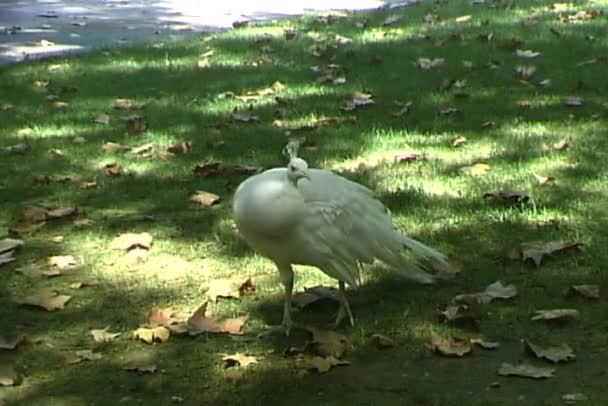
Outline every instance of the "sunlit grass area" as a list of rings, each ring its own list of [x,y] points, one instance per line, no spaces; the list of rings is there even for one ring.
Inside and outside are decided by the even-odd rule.
[[[25,243],[12,262],[0,267],[0,335],[27,334],[28,340],[13,351],[0,351],[0,365],[12,364],[23,379],[20,385],[0,388],[0,403],[29,405],[182,404],[243,404],[348,405],[561,404],[563,394],[581,393],[597,406],[608,402],[605,380],[608,344],[606,253],[608,155],[607,3],[603,1],[564,3],[491,1],[426,3],[366,13],[314,15],[173,42],[158,42],[45,61],[19,64],[0,69],[0,237],[21,237]],[[250,174],[245,167],[266,168],[286,165],[282,149],[292,137],[306,137],[299,154],[313,167],[333,170],[374,190],[393,215],[395,224],[401,231],[449,255],[463,270],[452,279],[428,288],[401,280],[379,264],[366,268],[363,287],[348,291],[357,326],[337,329],[350,342],[346,359],[352,363],[323,374],[300,374],[285,349],[303,344],[308,335],[297,331],[289,337],[254,339],[264,326],[280,322],[283,291],[273,264],[252,252],[236,233],[231,217],[231,199],[236,186]],[[163,344],[146,345],[131,337],[152,306],[174,307],[179,318],[186,318],[205,301],[204,287],[217,278],[250,278],[257,287],[252,295],[209,303],[209,310],[221,317],[249,316],[242,338],[223,335],[173,336]],[[521,339],[572,346],[577,362],[556,366],[555,376],[542,382],[497,376],[501,362],[547,365],[525,354]],[[475,323],[464,326],[445,324],[438,315],[457,294],[480,292],[497,280],[517,286],[517,298],[475,306]],[[502,344],[496,351],[478,350],[464,358],[443,358],[427,348],[432,331],[447,335],[477,334]],[[52,220],[30,234],[11,235],[20,214],[28,207],[78,207],[78,218]],[[509,255],[521,243],[571,241],[583,244],[579,249],[545,257],[540,268]],[[126,232],[148,232],[154,239],[144,261],[133,263],[123,251],[111,249],[111,240]],[[73,296],[64,309],[51,313],[15,304],[19,297],[50,290]],[[259,358],[237,384],[224,380],[221,355],[237,352]],[[338,306],[323,301],[294,314],[299,323],[327,328]],[[74,255],[78,269],[53,278],[17,271],[29,267],[46,268],[49,256]],[[578,308],[579,319],[555,324],[529,320],[535,309]],[[296,271],[296,290],[336,282],[309,267]],[[528,197],[527,202],[509,205],[482,196],[500,190],[518,190]],[[582,283],[600,286],[599,300],[565,296],[563,290]],[[93,348],[102,359],[66,365],[66,353]],[[159,367],[155,374],[140,374],[122,369],[131,359],[143,359]],[[109,344],[94,344],[88,331],[106,328],[123,334]],[[189,199],[197,190],[218,194],[220,203],[205,208]],[[355,92],[371,94],[374,104],[345,111]],[[396,347],[378,351],[371,335],[382,334],[395,340]],[[106,152],[108,142],[134,148],[150,144],[151,150]],[[206,173],[199,168],[213,162],[242,169]],[[108,176],[102,169],[113,162],[120,167],[120,176]],[[185,153],[167,153],[168,148],[191,140]],[[92,284],[79,290],[70,285],[85,280]],[[131,105],[116,109],[117,99],[127,99]]]

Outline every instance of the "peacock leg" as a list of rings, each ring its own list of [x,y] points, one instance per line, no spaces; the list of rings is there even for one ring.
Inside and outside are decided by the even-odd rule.
[[[285,289],[285,298],[283,310],[283,314],[282,325],[284,328],[287,335],[289,335],[290,330],[293,325],[291,317],[291,309],[292,295],[294,279],[294,274],[291,265],[285,266],[279,266],[280,279]]]
[[[346,315],[347,315],[349,319],[351,327],[355,325],[353,316],[350,307],[349,303],[346,296],[345,285],[345,281],[339,281],[339,291],[340,305],[336,319],[334,324],[337,328],[340,324]]]

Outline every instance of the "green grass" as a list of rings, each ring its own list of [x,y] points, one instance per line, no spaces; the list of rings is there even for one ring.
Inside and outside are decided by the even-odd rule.
[[[25,206],[78,207],[92,225],[77,228],[66,220],[55,221],[28,236],[16,262],[0,267],[0,334],[26,333],[30,340],[16,350],[0,352],[0,363],[13,363],[24,378],[20,386],[0,389],[8,404],[40,405],[171,404],[171,396],[183,397],[186,404],[297,404],[348,405],[560,404],[563,393],[583,392],[596,405],[608,403],[605,381],[608,328],[606,293],[598,301],[563,297],[562,290],[575,283],[607,286],[606,265],[608,110],[606,0],[576,1],[563,14],[595,9],[605,12],[595,19],[562,23],[549,2],[527,0],[515,3],[491,1],[476,6],[464,1],[417,4],[407,8],[349,15],[327,24],[312,16],[181,41],[116,49],[50,61],[19,64],[0,69],[0,101],[15,107],[0,112],[0,148],[26,141],[32,148],[23,155],[3,154],[0,160],[1,227],[7,231]],[[404,282],[377,266],[367,269],[365,285],[349,293],[358,326],[338,329],[350,340],[349,365],[322,375],[296,376],[293,361],[282,352],[303,337],[242,341],[223,336],[172,337],[168,342],[149,346],[131,339],[130,332],[143,324],[150,306],[173,306],[187,316],[205,300],[200,286],[215,278],[252,276],[257,284],[256,294],[239,300],[222,300],[211,306],[214,313],[226,316],[250,315],[245,331],[255,334],[264,325],[280,321],[282,292],[273,264],[255,255],[235,234],[230,213],[232,190],[246,176],[230,173],[210,178],[192,174],[193,165],[210,161],[267,167],[284,165],[285,128],[273,126],[277,95],[292,98],[286,123],[295,126],[324,117],[356,116],[356,120],[303,132],[318,147],[300,151],[312,167],[343,170],[367,162],[367,172],[344,171],[345,175],[374,189],[393,214],[397,227],[464,264],[454,281],[431,288]],[[494,352],[477,351],[466,359],[445,359],[425,348],[431,331],[456,333],[472,329],[442,325],[437,315],[456,294],[480,291],[496,280],[516,284],[520,296],[513,301],[480,306],[474,331],[503,344]],[[533,361],[522,350],[523,337],[554,344],[566,342],[577,352],[577,362],[557,366],[556,377],[541,382],[497,376],[500,362]],[[583,242],[583,250],[548,258],[540,268],[505,258],[505,252],[522,242],[572,240]],[[155,237],[147,263],[135,266],[125,263],[122,254],[109,249],[109,242],[120,233],[147,231]],[[165,160],[140,158],[128,153],[105,154],[100,147],[108,141],[134,146],[152,142],[157,152],[184,140],[193,140],[192,152]],[[75,255],[84,266],[78,273],[49,279],[21,275],[14,270],[29,263],[44,265],[50,255]],[[74,296],[63,311],[48,313],[17,306],[14,298],[51,288]],[[233,109],[249,106],[237,99],[217,98],[228,90],[236,95],[269,87],[278,80],[286,87],[252,104],[258,123],[236,123],[229,118]],[[237,385],[223,381],[220,354],[239,351],[262,358]],[[529,321],[533,309],[579,308],[580,319],[561,326]],[[510,208],[482,200],[483,193],[506,188],[525,190],[534,203]],[[350,37],[353,42],[317,58],[309,52],[315,34]],[[341,86],[318,84],[310,66],[343,65],[347,82]],[[316,305],[295,315],[296,321],[322,326],[330,321],[334,306]],[[121,370],[124,361],[136,356],[149,356],[161,370],[154,375],[139,375]],[[373,92],[376,104],[347,114],[338,109],[354,91]],[[91,347],[103,354],[102,360],[66,366],[64,353]],[[197,189],[217,193],[223,198],[219,206],[201,209],[188,200]],[[111,344],[95,346],[87,331],[108,326],[124,335]],[[141,134],[127,134],[119,117],[133,113],[143,115],[149,128]],[[303,269],[296,273],[296,289],[332,281],[318,271]],[[527,61],[498,45],[514,37],[524,41],[520,48],[542,52],[537,59]],[[468,97],[461,99],[439,89],[445,79],[465,80]],[[147,103],[142,111],[122,112],[112,109],[117,97]],[[398,347],[379,352],[370,341],[374,332],[394,337]],[[395,151],[423,152],[425,160],[399,164],[391,162]],[[490,164],[492,170],[481,176],[462,175],[459,168],[479,162]],[[418,57],[445,58],[444,66],[426,71],[414,66]],[[514,77],[514,67],[529,64],[537,65],[537,73],[525,83]],[[103,176],[101,166],[116,161],[126,173],[118,177]],[[72,182],[43,184],[34,181],[37,175],[69,176]],[[395,118],[395,101],[413,101],[411,113]],[[207,49],[215,51],[206,70],[196,68],[197,57]],[[70,104],[63,110],[48,108],[49,93]],[[543,152],[543,148],[566,138],[571,145],[566,150]],[[96,285],[75,291],[67,285],[85,277]],[[536,185],[532,173],[556,177],[553,184]],[[125,215],[153,215],[154,222],[127,222]],[[582,96],[583,107],[564,106],[565,96]],[[283,39],[283,28],[294,27],[299,34],[292,42]],[[382,22],[393,13],[403,17],[394,26],[382,27]],[[113,116],[109,126],[92,122],[102,112]],[[80,189],[80,180],[96,180],[97,188]],[[264,56],[272,62],[255,68],[250,62]],[[463,135],[469,141],[457,149],[450,143]],[[440,24],[424,23],[428,14],[439,15]],[[461,111],[453,116],[438,113],[451,106]],[[47,242],[55,235],[66,236],[63,244]],[[34,80],[50,81],[47,88],[33,87]],[[206,142],[225,141],[222,148],[209,148]],[[454,22],[461,15],[472,15],[470,23]],[[550,88],[537,85],[543,78],[552,80]],[[576,66],[581,62],[601,57],[598,63]],[[519,100],[529,100],[530,108],[518,107]],[[25,127],[32,130],[25,138],[17,132]],[[536,24],[521,23],[534,13]],[[465,68],[463,61],[473,61],[474,69]],[[477,37],[493,33],[489,41]],[[490,120],[496,127],[481,127]],[[496,380],[501,386],[487,389]]]

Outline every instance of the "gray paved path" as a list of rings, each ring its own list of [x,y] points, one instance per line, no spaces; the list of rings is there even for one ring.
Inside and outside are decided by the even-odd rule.
[[[197,0],[5,0],[0,0],[0,65],[17,62],[29,58],[34,58],[61,53],[84,51],[96,47],[123,45],[139,41],[182,37],[193,33],[230,28],[235,20],[262,20],[288,16],[300,15],[308,11],[337,10],[361,10],[406,4],[412,0]]]

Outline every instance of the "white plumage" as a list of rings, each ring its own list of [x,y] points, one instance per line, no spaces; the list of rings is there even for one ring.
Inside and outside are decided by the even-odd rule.
[[[306,162],[299,158],[292,158],[286,168],[274,168],[249,178],[239,185],[234,195],[233,208],[234,219],[239,232],[253,249],[275,262],[285,289],[283,326],[288,329],[291,325],[291,297],[293,285],[293,264],[312,265],[339,281],[341,303],[336,323],[340,323],[346,313],[354,326],[354,322],[345,293],[345,283],[355,287],[360,281],[361,264],[371,264],[377,258],[401,274],[422,283],[433,283],[433,276],[423,269],[445,270],[449,267],[446,257],[433,249],[403,235],[395,229],[389,212],[368,188],[328,171],[308,168]]]

